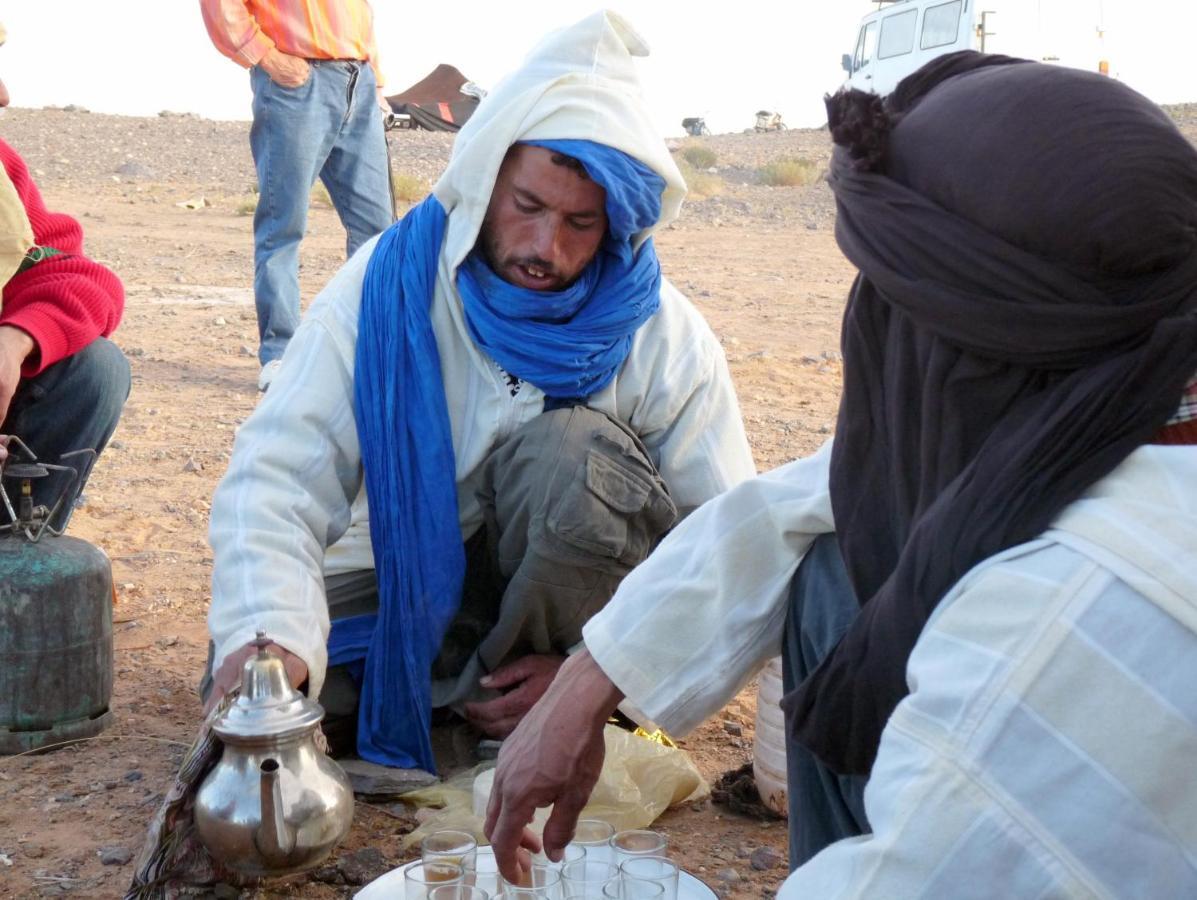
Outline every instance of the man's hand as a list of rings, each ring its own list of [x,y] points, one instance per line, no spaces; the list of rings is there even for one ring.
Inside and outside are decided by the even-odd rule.
[[[283,52],[272,47],[258,63],[276,84],[286,88],[296,88],[305,84],[310,76],[310,66],[306,60]]]
[[[31,336],[20,328],[5,325],[0,327],[0,424],[6,419],[10,404],[20,382],[22,364],[33,352],[36,346]]]
[[[258,649],[254,644],[247,644],[227,656],[213,675],[213,686],[203,710],[205,717],[229,691],[240,685],[243,666],[246,660],[257,653]],[[266,648],[282,659],[287,676],[291,686],[297,689],[308,677],[307,665],[296,655],[276,644],[270,643]]]
[[[479,681],[483,687],[505,691],[501,697],[488,701],[465,704],[464,712],[468,720],[490,737],[506,738],[546,691],[564,661],[564,657],[547,655],[528,655],[497,669]]]
[[[502,746],[487,813],[485,831],[491,841],[500,873],[517,884],[527,856],[519,851],[538,851],[540,842],[527,827],[537,807],[555,805],[543,831],[544,851],[556,861],[572,836],[577,819],[599,777],[605,753],[603,726],[623,695],[584,649],[566,661],[540,701],[536,704]]]
[[[383,86],[376,86],[376,102],[383,114],[384,120],[386,116],[394,112],[389,102],[385,97]]]

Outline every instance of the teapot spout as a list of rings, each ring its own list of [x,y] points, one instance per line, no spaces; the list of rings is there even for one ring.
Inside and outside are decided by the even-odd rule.
[[[261,820],[255,839],[258,851],[269,864],[280,867],[284,866],[295,847],[296,837],[294,830],[288,828],[285,820],[279,776],[279,765],[277,760],[272,758],[264,760],[260,767],[261,776],[260,787]]]

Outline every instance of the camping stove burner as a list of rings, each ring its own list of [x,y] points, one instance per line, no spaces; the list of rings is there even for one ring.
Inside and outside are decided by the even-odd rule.
[[[9,523],[0,526],[0,534],[7,532],[13,534],[23,533],[30,542],[37,542],[47,531],[52,535],[61,535],[69,522],[73,509],[68,511],[61,528],[55,529],[49,524],[77,485],[87,476],[97,457],[95,450],[87,449],[70,452],[61,456],[59,462],[82,456],[85,464],[79,468],[67,465],[58,465],[42,462],[19,437],[11,436],[9,446],[10,453],[16,451],[20,453],[19,459],[10,456],[0,468],[0,497],[9,516]],[[51,507],[32,504],[32,481],[49,476],[54,471],[69,472],[72,476]],[[18,501],[15,509],[5,482],[20,482]]]
[[[49,471],[43,464],[37,463],[15,463],[5,467],[3,473],[3,478],[15,480],[19,479],[23,480],[41,478],[49,475]]]

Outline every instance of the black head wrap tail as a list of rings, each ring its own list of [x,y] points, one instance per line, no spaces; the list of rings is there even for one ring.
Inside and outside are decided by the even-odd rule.
[[[1040,535],[1063,509],[1153,435],[1173,412],[1197,360],[1197,152],[1159,108],[1123,85],[1091,73],[967,52],[941,57],[911,76],[885,101],[850,90],[829,99],[829,124],[836,144],[830,181],[837,200],[837,241],[860,272],[846,308],[843,332],[845,378],[832,461],[831,492],[839,543],[862,610],[849,632],[818,669],[785,699],[797,738],[837,772],[868,773],[885,723],[906,692],[905,663],[932,611],[955,582],[988,557]]]

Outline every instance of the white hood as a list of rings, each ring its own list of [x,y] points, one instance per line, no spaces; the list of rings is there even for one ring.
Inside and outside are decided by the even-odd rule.
[[[450,216],[442,255],[442,271],[454,272],[474,246],[506,151],[519,140],[575,139],[595,141],[625,152],[656,171],[666,182],[658,228],[676,219],[686,192],[685,183],[644,103],[633,57],[647,57],[648,45],[622,17],[610,11],[600,11],[567,28],[551,33],[530,52],[521,67],[505,78],[482,102],[458,134],[447,169],[432,191]],[[637,235],[633,244],[638,246],[655,228]]]

